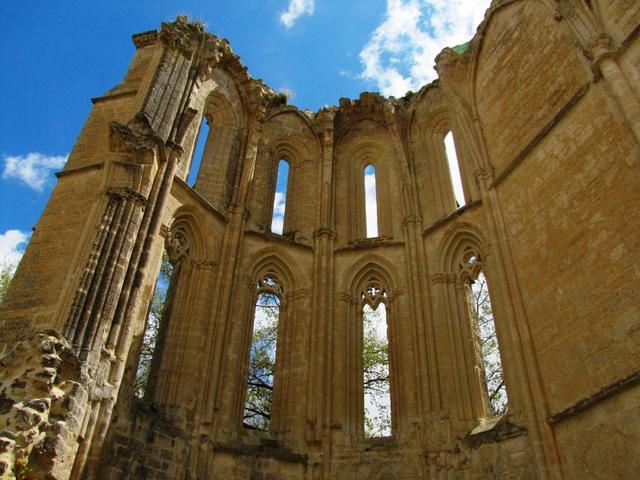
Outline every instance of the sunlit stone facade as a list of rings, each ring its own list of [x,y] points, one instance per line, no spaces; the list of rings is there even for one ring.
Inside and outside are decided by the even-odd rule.
[[[370,93],[315,112],[299,111],[248,72],[226,42],[183,18],[133,37],[137,51],[122,82],[97,99],[41,218],[0,311],[0,478],[95,479],[588,479],[636,478],[640,471],[640,48],[640,2],[626,0],[494,1],[471,43],[441,52],[435,63],[440,79],[398,100]],[[270,431],[260,432],[242,428],[249,349],[258,283],[267,277],[277,280],[280,309]],[[363,432],[362,309],[384,303],[388,327],[391,436],[368,439]],[[481,267],[488,280],[509,401],[507,414],[490,419],[465,288]],[[150,301],[164,250],[175,266],[145,400],[134,398],[133,384]],[[287,198],[282,235],[270,232],[278,161],[288,162]],[[451,130],[455,141],[466,205],[456,208],[443,140]],[[367,238],[364,169],[375,167],[378,233]],[[209,125],[201,160],[192,154],[204,116]],[[195,161],[200,165],[194,188],[185,181]]]

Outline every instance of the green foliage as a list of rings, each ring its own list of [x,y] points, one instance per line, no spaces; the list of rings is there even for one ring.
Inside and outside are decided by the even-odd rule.
[[[136,376],[134,383],[134,395],[141,400],[144,397],[146,388],[148,383],[154,354],[156,347],[158,336],[167,298],[167,295],[173,271],[173,266],[169,261],[168,257],[165,252],[163,256],[160,271],[147,318],[145,330],[143,336]]]
[[[364,424],[365,435],[371,437],[387,436],[391,434],[391,415],[389,369],[388,342],[386,334],[382,333],[381,329],[386,331],[386,314],[383,318],[384,303],[375,311],[366,305],[363,309],[363,345],[362,349],[363,373],[363,385],[365,401]]]
[[[477,328],[476,333],[482,358],[483,374],[492,415],[500,415],[506,412],[507,406],[507,395],[503,376],[503,372],[490,299],[486,279],[481,272],[477,279],[472,285],[470,291],[470,300],[472,313]]]
[[[12,261],[8,258],[3,258],[5,259],[0,260],[0,305],[4,299],[10,283],[18,263]]]
[[[247,379],[247,388],[243,423],[246,428],[267,431],[270,425],[273,395],[277,333],[277,329],[279,317],[279,298],[273,293],[261,293],[258,298],[255,309],[253,333],[251,343]]]

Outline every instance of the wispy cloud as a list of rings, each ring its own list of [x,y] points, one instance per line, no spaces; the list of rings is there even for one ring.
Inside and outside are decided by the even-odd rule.
[[[0,261],[5,267],[8,263],[12,271],[15,267],[20,260],[24,252],[24,247],[30,236],[30,234],[16,229],[12,229],[0,234]]]
[[[290,0],[289,5],[287,10],[281,13],[280,18],[280,22],[288,28],[291,28],[299,17],[305,14],[308,15],[313,15],[315,8],[315,0]]]
[[[43,190],[50,177],[52,171],[62,168],[66,162],[68,156],[50,156],[35,152],[37,153],[30,153],[24,156],[4,156],[4,168],[2,178],[9,179],[13,178],[21,181],[33,189],[40,192]]]
[[[285,210],[285,205],[286,197],[284,192],[276,192],[274,199],[274,205],[271,229],[272,233],[283,234],[283,229]]]
[[[470,40],[490,3],[490,0],[387,0],[386,16],[382,24],[378,26],[361,52],[360,59],[363,66],[361,78],[373,82],[384,95],[401,96],[409,90],[416,90],[436,77],[436,73],[433,68],[435,56],[445,47],[458,45]]]

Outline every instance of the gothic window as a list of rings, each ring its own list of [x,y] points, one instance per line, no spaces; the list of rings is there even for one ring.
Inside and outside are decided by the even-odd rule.
[[[450,130],[444,138],[444,143],[447,160],[449,168],[449,172],[451,181],[451,187],[453,192],[457,207],[458,208],[465,205],[465,200],[460,170],[460,166],[457,157],[455,142],[453,134]]]
[[[284,230],[285,217],[286,209],[287,191],[289,171],[289,163],[284,159],[280,159],[278,165],[272,211],[271,228],[272,232],[282,235]]]
[[[209,136],[209,120],[206,115],[203,114],[200,127],[198,131],[193,150],[191,164],[187,181],[188,185],[194,187],[196,182],[196,178],[199,172],[202,158],[204,154],[205,145]]]
[[[362,337],[362,367],[363,397],[363,429],[366,437],[385,437],[392,435],[391,414],[391,399],[387,313],[385,303],[387,299],[387,294],[383,286],[376,279],[370,279],[361,293]]]
[[[379,237],[378,226],[377,188],[376,185],[376,168],[370,164],[365,167],[364,172],[365,211],[366,238]]]
[[[479,253],[472,248],[467,248],[462,258],[461,265],[462,278],[465,283],[475,347],[478,366],[486,404],[485,409],[489,416],[500,415],[506,411],[507,403],[507,394],[504,381],[502,364],[489,291],[486,278],[483,272],[483,266]]]
[[[282,288],[273,275],[266,275],[257,282],[257,296],[253,318],[253,329],[250,347],[243,424],[246,428],[268,431],[271,425],[276,358],[277,334],[280,311]]]
[[[153,373],[157,368],[159,346],[161,334],[170,310],[173,293],[175,289],[175,283],[176,274],[174,265],[170,262],[168,254],[164,251],[161,266],[150,305],[148,310],[144,333],[141,344],[139,357],[134,384],[134,395],[142,400],[150,391],[154,380]]]

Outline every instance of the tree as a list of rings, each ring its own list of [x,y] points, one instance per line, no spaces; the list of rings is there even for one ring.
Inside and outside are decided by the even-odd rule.
[[[13,261],[10,258],[6,257],[0,260],[0,304],[3,302],[10,283],[12,279],[15,272],[17,266],[17,262]]]
[[[272,293],[261,293],[256,303],[254,317],[254,324],[249,359],[245,405],[243,423],[246,428],[267,431],[270,426],[273,395],[277,335],[277,331],[280,309],[278,296]]]
[[[503,372],[489,293],[485,276],[481,271],[476,281],[472,283],[470,290],[470,297],[471,311],[476,329],[476,333],[482,358],[483,374],[486,387],[488,400],[492,415],[500,415],[506,412],[507,404],[507,394],[504,382]]]
[[[387,327],[385,306],[382,302],[375,311],[366,304],[363,309],[363,342],[362,347],[363,385],[365,409],[364,416],[364,427],[365,435],[369,437],[391,436],[391,415],[389,369],[388,342],[386,332]]]
[[[163,255],[160,271],[150,306],[146,322],[145,330],[143,336],[136,376],[134,383],[134,395],[141,400],[144,396],[149,380],[153,358],[156,348],[158,337],[167,299],[167,295],[173,271],[173,267],[165,251]]]

